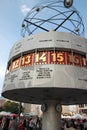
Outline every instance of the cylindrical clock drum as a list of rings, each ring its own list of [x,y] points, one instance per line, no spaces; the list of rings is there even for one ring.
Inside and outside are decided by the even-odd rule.
[[[86,91],[87,79],[87,41],[85,38],[68,33],[62,32],[48,31],[50,32],[45,32],[38,34],[28,36],[15,43],[11,50],[9,57],[6,73],[5,78],[2,95],[12,99],[15,100],[26,102],[35,103],[40,103],[45,102],[50,99],[51,100],[58,100],[63,104],[72,104],[83,103],[87,102],[85,97],[87,93]]]

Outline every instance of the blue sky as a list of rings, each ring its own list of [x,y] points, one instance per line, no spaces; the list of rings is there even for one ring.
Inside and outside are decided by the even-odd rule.
[[[21,33],[21,26],[22,22],[26,15],[29,10],[38,3],[42,1],[45,1],[43,0],[0,0],[0,95],[2,90],[4,77],[7,64],[9,54],[10,50],[14,43],[22,38]],[[87,0],[72,0],[74,1],[73,5],[80,13],[81,17],[82,17],[85,28],[85,32],[84,37],[87,38]]]

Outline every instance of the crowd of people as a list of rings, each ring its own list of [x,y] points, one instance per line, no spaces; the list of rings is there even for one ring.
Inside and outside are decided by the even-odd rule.
[[[15,116],[11,117],[7,116],[4,116],[0,117],[0,130],[41,130],[42,128],[42,123],[41,118],[37,117],[39,116],[35,117],[17,117]]]
[[[6,116],[1,116],[0,119],[0,130],[42,130],[42,118],[38,117],[39,116],[31,117],[23,117],[25,116],[21,117],[13,116],[14,117]],[[81,120],[83,119],[76,119],[62,118],[61,121],[61,130],[87,130],[87,119]]]
[[[62,130],[87,130],[87,119],[82,119],[84,120],[80,119],[69,119],[65,118],[67,119],[62,119],[61,124],[62,124],[61,127],[62,125]]]

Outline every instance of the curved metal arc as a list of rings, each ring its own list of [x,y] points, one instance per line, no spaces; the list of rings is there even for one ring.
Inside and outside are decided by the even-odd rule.
[[[64,23],[76,12],[74,11],[61,23],[56,29],[55,27],[54,31],[55,31]]]
[[[45,31],[50,31],[38,25],[36,25],[36,24],[29,21],[25,19],[24,21],[25,21],[41,29]]]
[[[67,13],[71,12],[71,10],[69,11],[60,12],[59,10],[52,8],[50,9],[52,9],[60,13],[58,14],[57,15],[57,16],[61,14],[65,16],[67,18],[68,16],[64,14]],[[76,27],[74,23],[73,23],[71,19],[67,19],[73,24],[74,27]],[[54,15],[54,17],[55,17],[55,16]],[[51,18],[52,18],[52,17],[51,16]]]

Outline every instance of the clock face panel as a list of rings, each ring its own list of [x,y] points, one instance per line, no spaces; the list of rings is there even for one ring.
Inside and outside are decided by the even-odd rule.
[[[72,53],[73,52],[59,51],[43,51],[35,53],[30,53],[18,58],[13,61],[12,60],[8,67],[8,71],[11,71],[15,69],[23,67],[32,66],[36,64],[36,65],[51,64],[55,64],[68,65],[72,65],[82,67],[86,67],[87,69],[87,64],[86,55],[82,55],[74,52]]]

